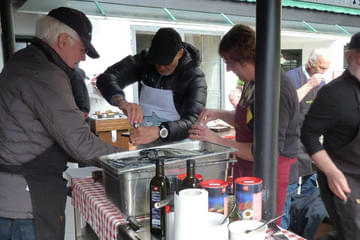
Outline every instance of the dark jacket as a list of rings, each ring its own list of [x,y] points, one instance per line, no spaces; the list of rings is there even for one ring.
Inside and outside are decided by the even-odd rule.
[[[206,101],[207,89],[204,73],[199,67],[201,60],[198,50],[190,44],[184,43],[184,54],[173,74],[161,77],[156,70],[154,65],[147,63],[146,58],[149,51],[145,50],[133,56],[130,55],[119,62],[110,67],[102,74],[98,77],[97,86],[107,101],[111,104],[111,98],[115,95],[124,95],[123,89],[130,84],[141,81],[149,87],[172,90],[174,94],[174,101],[176,109],[181,117],[180,120],[161,123],[168,129],[169,134],[166,140],[169,141],[181,140],[188,137],[188,130],[197,119],[199,115],[205,106]]]
[[[279,154],[285,157],[289,158],[293,158],[297,157],[297,146],[300,135],[299,128],[298,119],[299,109],[298,98],[297,93],[290,79],[283,73],[281,73],[280,77],[281,85],[280,83],[279,123],[278,140]],[[254,129],[254,119],[251,119],[248,123],[249,128],[252,130]],[[252,113],[256,118],[255,111],[255,105],[253,101],[250,109]]]
[[[86,76],[85,72],[80,68],[75,68],[74,73],[74,77],[70,79],[71,81],[72,90],[76,104],[81,111],[85,113],[89,113],[90,111],[90,102],[88,90],[87,90],[85,82]]]

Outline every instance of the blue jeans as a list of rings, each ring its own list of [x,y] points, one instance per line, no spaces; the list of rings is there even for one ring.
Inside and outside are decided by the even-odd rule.
[[[286,198],[284,206],[283,211],[284,216],[282,217],[280,226],[285,229],[289,229],[288,228],[290,224],[290,210],[292,198],[297,194],[298,185],[297,181],[296,183],[290,184],[288,185]]]
[[[280,226],[285,229],[288,229],[290,224],[290,212],[291,204],[293,197],[297,194],[297,190],[299,186],[298,182],[291,184],[288,185],[287,194],[283,210],[283,214],[286,214],[282,217]],[[315,172],[314,174],[302,177],[301,193],[299,194],[312,194],[317,188],[317,182],[316,184],[317,179],[317,175]]]
[[[34,225],[34,220],[32,219],[14,219],[4,218],[0,217],[0,239],[3,240],[36,240],[35,230]]]
[[[301,190],[301,194],[312,194],[317,188],[317,175],[315,172],[314,174],[302,177],[302,183]]]

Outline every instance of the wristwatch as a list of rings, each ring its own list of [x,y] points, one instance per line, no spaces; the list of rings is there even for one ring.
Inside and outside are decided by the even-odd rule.
[[[168,137],[168,131],[166,127],[162,126],[160,126],[160,129],[159,134],[161,139],[164,139]]]

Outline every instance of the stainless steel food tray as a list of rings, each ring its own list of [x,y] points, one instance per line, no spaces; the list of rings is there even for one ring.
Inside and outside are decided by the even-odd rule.
[[[214,161],[229,159],[229,154],[237,150],[235,149],[212,143],[204,141],[186,140],[179,142],[175,142],[171,144],[167,144],[148,148],[131,151],[121,152],[99,157],[99,160],[102,167],[114,174],[122,174],[130,172],[137,172],[154,171],[155,165],[153,160],[142,160],[142,154],[144,151],[148,151],[152,149],[157,150],[168,150],[173,153],[172,156],[166,156],[166,154],[161,156],[165,161],[165,168],[169,167],[173,168],[169,165],[175,165],[184,163],[187,159],[195,159],[197,165],[205,161],[208,164]]]
[[[144,151],[156,149],[161,151],[170,150],[171,157],[167,156],[159,156],[165,159],[165,174],[169,180],[170,184],[170,194],[177,189],[177,181],[176,176],[186,172],[186,159],[195,159],[196,163],[196,172],[202,175],[204,179],[226,179],[227,167],[230,152],[236,151],[234,149],[211,143],[202,141],[193,141],[187,140],[185,141],[172,143],[159,146],[112,154],[100,157],[99,160],[104,171],[105,181],[105,191],[106,195],[120,210],[123,213],[130,216],[146,216],[149,212],[149,187],[151,179],[155,176],[155,165],[154,160],[150,161],[147,160],[143,161],[138,159],[141,158],[141,151]],[[178,152],[182,157],[176,156]],[[188,154],[192,156],[183,156]]]

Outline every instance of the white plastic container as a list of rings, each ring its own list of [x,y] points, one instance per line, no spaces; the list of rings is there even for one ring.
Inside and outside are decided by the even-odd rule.
[[[227,227],[229,223],[229,219],[227,219],[225,223],[222,224],[223,221],[225,217],[223,214],[219,213],[212,212],[208,212],[208,225],[203,239],[210,240],[227,240],[229,239],[228,235],[228,231]]]
[[[243,239],[250,240],[264,240],[266,236],[267,225],[264,226],[260,229],[253,232],[247,233],[244,232],[247,230],[255,229],[264,223],[254,220],[240,220],[238,221],[232,222],[228,227],[230,235],[230,240],[245,240]]]

